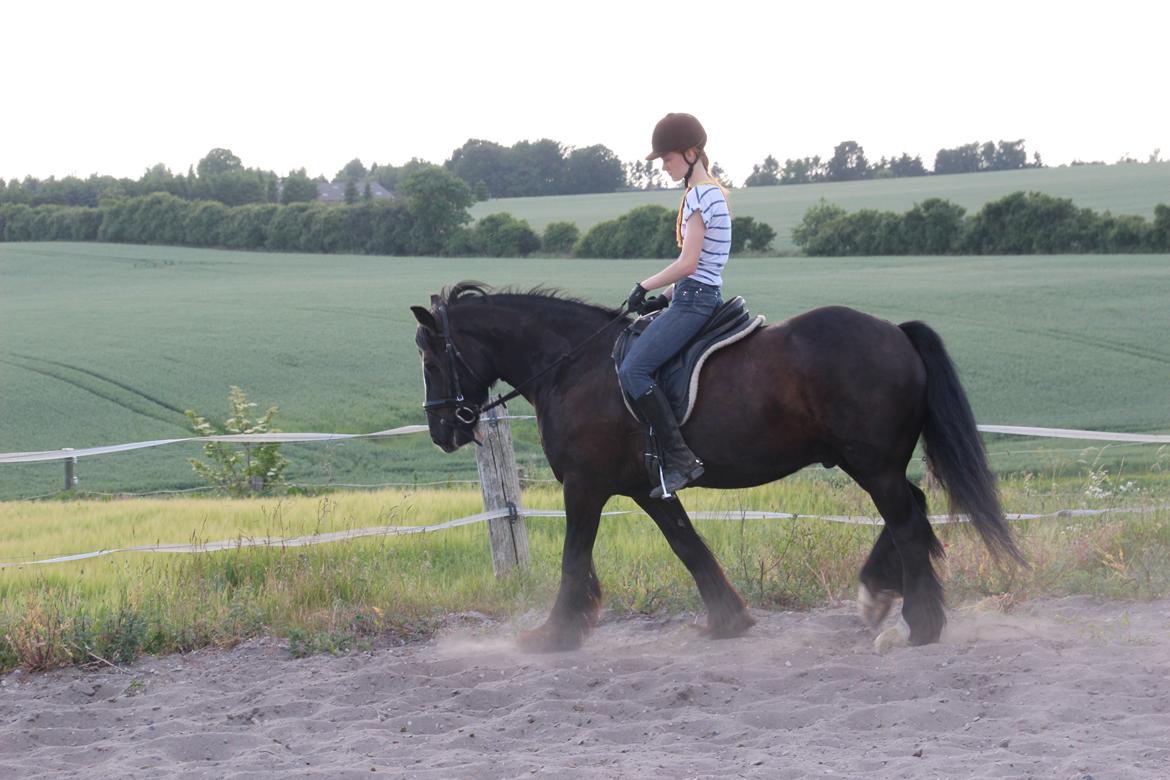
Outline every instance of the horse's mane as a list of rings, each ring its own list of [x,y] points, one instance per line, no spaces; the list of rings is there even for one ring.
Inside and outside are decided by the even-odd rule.
[[[611,319],[619,316],[621,310],[597,305],[567,294],[559,288],[539,286],[525,290],[511,287],[496,289],[491,286],[481,282],[465,280],[443,289],[439,296],[439,302],[450,307],[476,302],[481,303],[491,303],[493,299],[500,299],[502,303],[523,297],[525,304],[539,306],[552,304],[554,308],[581,307]]]

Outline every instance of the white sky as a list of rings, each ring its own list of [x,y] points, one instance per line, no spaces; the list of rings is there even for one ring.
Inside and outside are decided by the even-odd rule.
[[[936,150],[975,141],[1025,138],[1028,154],[1039,150],[1048,165],[1132,155],[1143,162],[1156,147],[1170,158],[1170,102],[1165,89],[1170,60],[1170,4],[1160,0],[920,2],[809,2],[798,5],[764,0],[655,3],[457,2],[159,2],[14,0],[0,12],[0,60],[4,74],[0,113],[0,177],[105,174],[136,178],[156,162],[182,173],[214,147],[229,147],[247,166],[331,176],[351,159],[399,165],[414,156],[440,163],[471,136],[504,143],[548,137],[574,147],[603,143],[627,161],[646,154],[653,124],[669,110],[695,113],[708,129],[710,154],[738,184],[763,157],[830,156],[834,145],[847,138],[861,143],[870,159],[910,152],[931,168]]]

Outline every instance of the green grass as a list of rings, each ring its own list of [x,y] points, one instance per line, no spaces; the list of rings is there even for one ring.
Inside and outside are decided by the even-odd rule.
[[[901,212],[930,197],[946,198],[974,213],[986,202],[1017,191],[1040,191],[1056,197],[1070,198],[1080,207],[1151,217],[1156,204],[1170,202],[1170,162],[1151,164],[1134,164],[1040,169],[851,182],[747,188],[734,190],[730,199],[734,216],[748,216],[771,225],[778,233],[772,247],[778,252],[796,252],[790,230],[799,223],[807,209],[823,198],[850,211],[866,208]],[[599,222],[615,218],[637,206],[653,204],[677,209],[680,193],[676,190],[593,195],[497,199],[476,204],[471,211],[476,218],[503,211],[525,220],[540,233],[552,221],[573,221],[583,232]]]
[[[409,305],[424,303],[443,286],[468,277],[500,285],[554,284],[592,301],[615,305],[623,299],[632,281],[658,269],[659,261],[401,258],[253,253],[128,245],[34,243],[0,245],[0,451],[83,447],[189,435],[181,410],[191,408],[215,421],[226,416],[228,385],[240,385],[262,408],[278,403],[281,430],[365,432],[422,421],[420,375]],[[980,423],[1164,432],[1170,427],[1169,351],[1164,334],[1170,331],[1170,256],[1111,256],[850,258],[735,258],[725,275],[728,294],[743,293],[751,310],[775,322],[817,306],[842,302],[896,322],[921,318],[942,333],[960,371]],[[385,441],[288,446],[290,480],[306,483],[374,484],[475,478],[474,452],[443,455],[422,435]],[[185,458],[199,456],[197,445],[177,445],[153,450],[83,459],[77,469],[84,490],[114,493],[199,486]],[[1122,461],[1150,463],[1155,449],[1138,445],[1086,451],[1082,442],[992,437],[993,464],[999,471],[1040,470],[1102,456],[1115,474]],[[63,483],[61,463],[0,466],[0,499],[50,494]],[[532,424],[515,424],[519,463],[533,476],[548,476]]]
[[[386,633],[408,638],[426,635],[449,613],[473,610],[500,617],[545,615],[558,588],[564,520],[528,519],[531,567],[498,580],[493,576],[486,529],[480,525],[421,535],[373,538],[302,548],[244,549],[189,555],[126,553],[63,564],[0,569],[0,672],[20,664],[33,669],[96,660],[125,663],[143,652],[161,653],[212,645],[227,646],[262,633],[286,636],[293,655],[350,649]],[[1002,599],[1081,593],[1128,598],[1170,596],[1170,492],[1165,463],[1130,480],[1084,473],[1076,477],[1020,476],[1004,484],[1004,504],[1011,511],[1047,512],[1074,507],[1162,506],[1154,513],[1120,513],[1091,518],[1050,518],[1014,524],[1031,569],[1008,571],[995,567],[968,527],[939,527],[948,555],[943,572],[953,605],[990,596]],[[334,494],[326,498],[129,500],[104,502],[0,503],[0,534],[5,540],[5,561],[157,542],[213,541],[241,536],[287,536],[377,525],[416,525],[471,514],[482,509],[477,490]],[[879,529],[802,519],[789,521],[699,521],[695,523],[737,588],[754,608],[800,608],[853,598],[858,571]],[[620,614],[672,612],[702,609],[694,584],[651,521],[639,514],[604,518],[594,554],[607,608]],[[689,490],[684,500],[692,511],[772,510],[813,514],[873,514],[872,502],[861,490],[836,473],[810,474],[744,492]],[[561,507],[559,493],[547,487],[526,490],[523,505],[536,508]],[[606,510],[632,509],[627,499],[615,499]],[[942,498],[934,494],[931,507],[942,512]]]

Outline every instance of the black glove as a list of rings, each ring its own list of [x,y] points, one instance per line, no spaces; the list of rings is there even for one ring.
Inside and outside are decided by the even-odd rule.
[[[634,312],[639,311],[641,306],[646,299],[647,291],[640,283],[636,283],[629,296],[627,302],[627,307],[629,311]]]
[[[670,302],[668,298],[664,295],[656,295],[648,298],[642,303],[639,309],[639,314],[644,315],[664,309],[668,307]]]

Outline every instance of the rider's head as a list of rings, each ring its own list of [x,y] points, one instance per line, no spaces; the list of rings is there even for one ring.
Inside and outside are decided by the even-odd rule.
[[[652,136],[652,152],[646,156],[646,160],[661,159],[664,171],[675,181],[682,180],[687,187],[697,164],[701,164],[704,176],[709,168],[708,158],[704,149],[708,138],[703,127],[695,117],[686,113],[669,113],[656,124]]]

